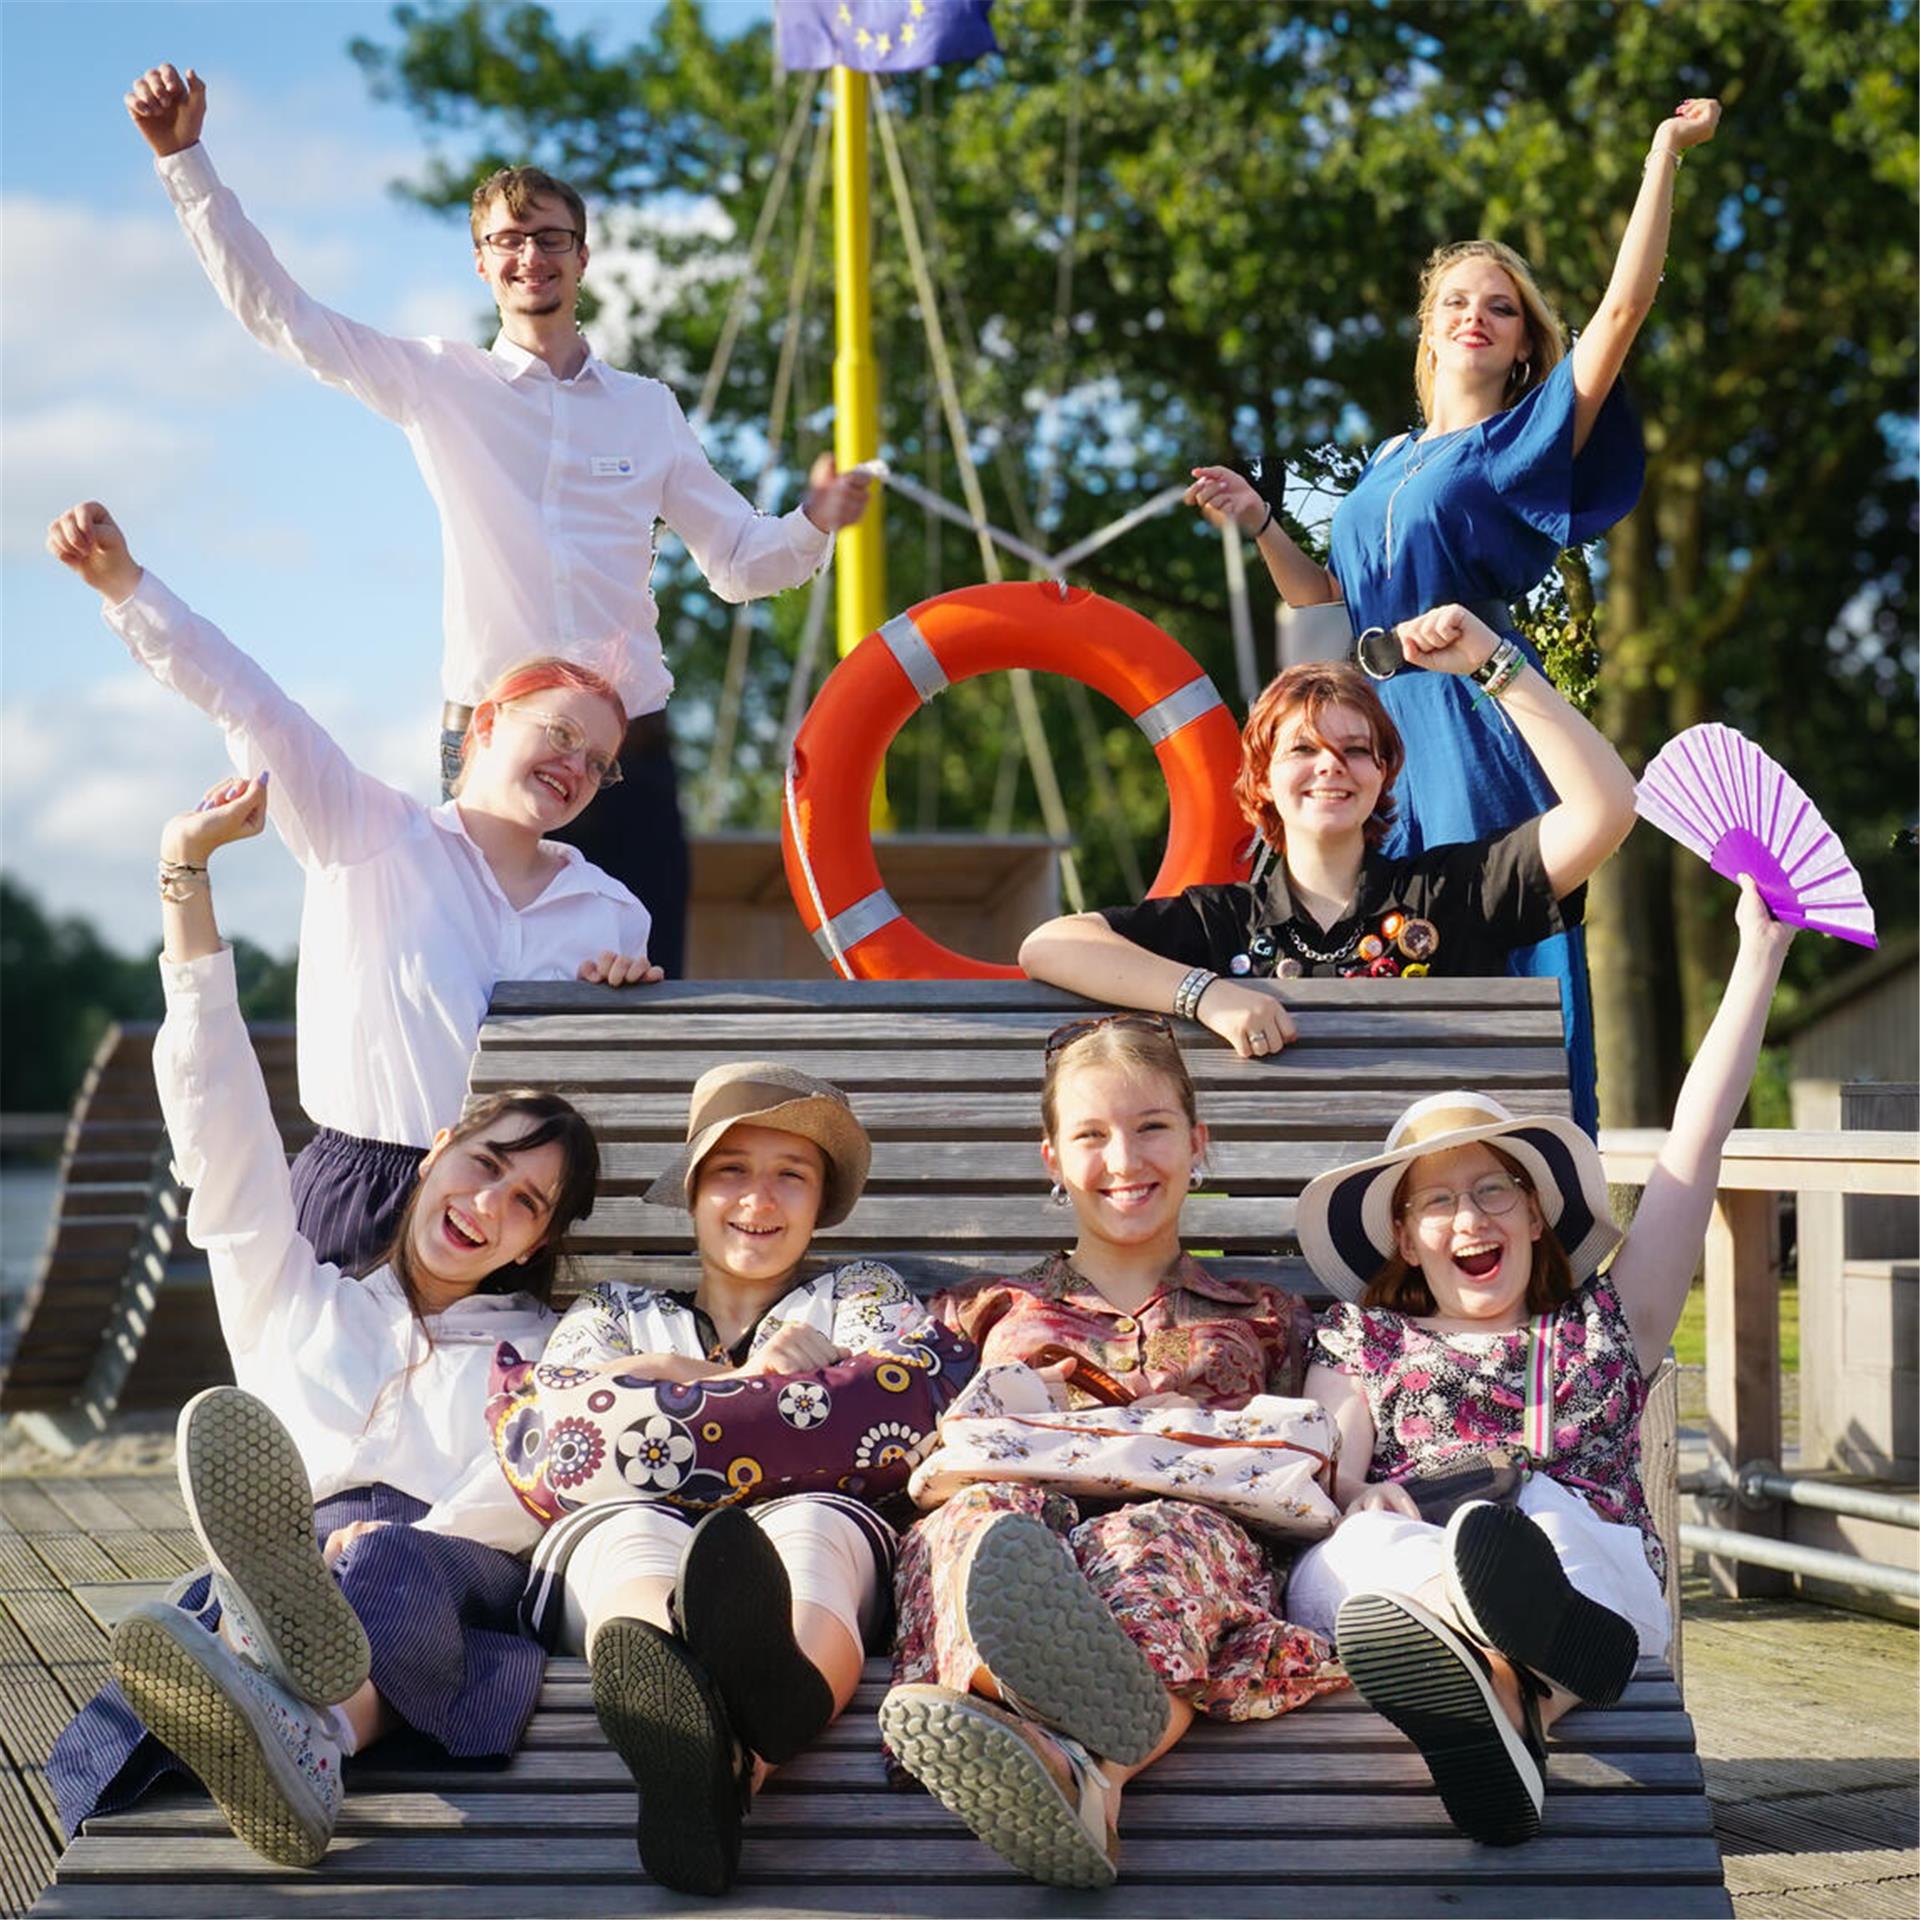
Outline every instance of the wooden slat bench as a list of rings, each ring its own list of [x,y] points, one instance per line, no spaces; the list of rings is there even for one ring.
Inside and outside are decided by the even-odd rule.
[[[817,1748],[778,1775],[754,1808],[739,1888],[718,1904],[663,1893],[637,1873],[630,1782],[594,1723],[582,1662],[554,1661],[523,1749],[502,1768],[458,1766],[387,1743],[351,1765],[340,1835],[313,1874],[276,1871],[233,1840],[205,1799],[180,1791],[86,1828],[35,1911],[47,1915],[640,1915],[708,1907],[740,1914],[1269,1916],[1730,1914],[1693,1734],[1670,1667],[1646,1663],[1622,1704],[1569,1716],[1557,1730],[1543,1835],[1525,1848],[1486,1850],[1453,1832],[1409,1743],[1350,1695],[1263,1724],[1203,1725],[1126,1793],[1121,1882],[1104,1895],[1071,1894],[1023,1882],[925,1794],[886,1791],[872,1715],[886,1680],[874,1660],[854,1707]],[[604,1196],[584,1231],[584,1273],[693,1277],[687,1219],[638,1198],[681,1134],[691,1080],[723,1059],[775,1057],[827,1074],[846,1088],[875,1136],[873,1183],[847,1223],[821,1237],[825,1253],[883,1252],[924,1288],[973,1272],[1016,1270],[1062,1242],[1069,1217],[1049,1205],[1036,1147],[1043,1035],[1086,1004],[1028,983],[673,984],[626,995],[568,984],[500,987],[472,1071],[474,1092],[525,1082],[558,1087],[589,1113],[603,1138]],[[1408,1099],[1453,1085],[1485,1086],[1515,1108],[1567,1112],[1566,1067],[1552,982],[1292,982],[1305,1038],[1276,1062],[1243,1062],[1195,1028],[1186,1047],[1214,1139],[1207,1188],[1188,1203],[1187,1242],[1222,1265],[1317,1293],[1293,1243],[1293,1199],[1312,1174],[1375,1147]],[[1649,1415],[1650,1454],[1671,1490],[1672,1395],[1663,1389]]]
[[[59,1449],[98,1434],[116,1410],[176,1406],[204,1386],[230,1380],[203,1256],[186,1241],[183,1229],[185,1196],[172,1180],[151,1061],[157,1022],[117,1022],[104,1036],[77,1097],[63,1146],[52,1230],[24,1303],[21,1330],[0,1385],[0,1413],[19,1416],[36,1442]],[[298,1104],[292,1023],[274,1021],[251,1028],[284,1144],[291,1155],[313,1130]]]

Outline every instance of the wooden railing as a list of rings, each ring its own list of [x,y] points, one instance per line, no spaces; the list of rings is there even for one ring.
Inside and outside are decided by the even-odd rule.
[[[1782,1448],[1779,1325],[1779,1196],[1785,1192],[1920,1197],[1920,1133],[1751,1129],[1732,1132],[1727,1142],[1703,1257],[1706,1313],[1707,1436],[1713,1465],[1735,1472],[1749,1461],[1780,1461]],[[1659,1130],[1604,1130],[1599,1138],[1608,1179],[1614,1184],[1644,1186],[1665,1135]],[[1717,1590],[1747,1598],[1779,1591],[1779,1574],[1716,1557],[1708,1563]],[[1778,1507],[1750,1510],[1735,1503],[1718,1523],[1734,1531],[1777,1537],[1783,1524]]]

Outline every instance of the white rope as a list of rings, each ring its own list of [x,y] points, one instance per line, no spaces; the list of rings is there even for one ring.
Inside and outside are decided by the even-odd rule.
[[[784,778],[784,804],[789,830],[812,906],[817,916],[819,932],[824,936],[834,964],[841,977],[851,980],[854,976],[836,935],[831,918],[827,912],[813,871],[805,836],[801,828],[797,806],[795,761],[790,751],[786,764]]]
[[[781,732],[780,756],[783,761],[790,759],[792,745],[810,703],[813,678],[817,667],[821,639],[823,635],[833,567],[831,563],[817,574],[812,584],[792,677],[790,681]]]
[[[774,176],[762,206],[749,244],[748,257],[727,312],[719,342],[690,422],[697,436],[707,424],[723,384],[748,301],[757,282],[759,262],[782,201],[805,122],[813,107],[813,89],[803,87],[782,141]]]
[[[1064,588],[1066,573],[1077,563],[1149,519],[1164,516],[1185,498],[1190,482],[1171,485],[1092,534],[1052,556],[924,487],[908,476],[894,471],[884,460],[865,462],[861,468],[929,513],[933,513],[1020,558],[1041,575]],[[997,566],[993,577],[1000,578]]]
[[[1243,541],[1238,525],[1230,520],[1222,530],[1222,546],[1229,603],[1230,625],[1237,673],[1243,706],[1250,709],[1259,689]]]

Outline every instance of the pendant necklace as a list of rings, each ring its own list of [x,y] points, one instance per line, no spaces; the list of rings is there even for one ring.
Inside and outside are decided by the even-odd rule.
[[[1415,448],[1422,444],[1408,435],[1405,440],[1401,475],[1390,493],[1386,504],[1384,524],[1384,553],[1386,578],[1393,578],[1393,518],[1395,502],[1403,488],[1424,468],[1431,456],[1430,452],[1414,457]]]

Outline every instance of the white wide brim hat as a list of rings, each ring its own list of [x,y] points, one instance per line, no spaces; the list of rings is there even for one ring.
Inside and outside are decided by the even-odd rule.
[[[1301,1248],[1317,1277],[1339,1297],[1355,1302],[1396,1249],[1394,1196],[1406,1167],[1417,1158],[1477,1142],[1494,1142],[1525,1171],[1546,1222],[1566,1252],[1576,1286],[1592,1276],[1624,1237],[1611,1218],[1604,1167],[1593,1139],[1569,1118],[1514,1115],[1487,1095],[1454,1090],[1430,1096],[1409,1107],[1394,1124],[1382,1154],[1319,1175],[1302,1192],[1295,1214]]]

